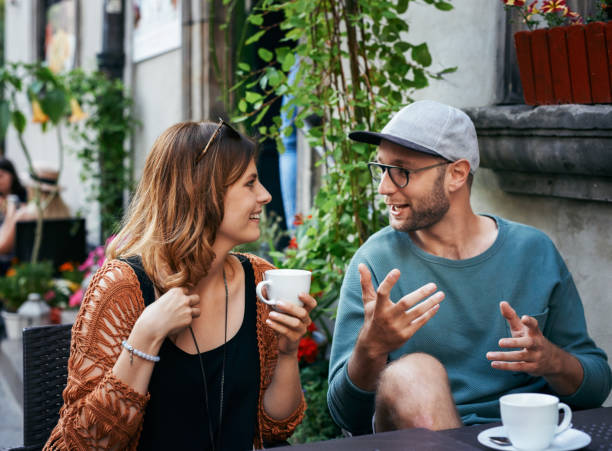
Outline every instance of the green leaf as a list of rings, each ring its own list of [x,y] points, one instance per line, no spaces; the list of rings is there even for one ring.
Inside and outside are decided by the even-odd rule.
[[[260,26],[263,24],[264,20],[262,15],[258,14],[251,14],[248,19],[250,23],[254,24],[252,25]]]
[[[247,102],[243,99],[241,99],[238,104],[238,107],[239,111],[243,113],[246,112],[247,108]]]
[[[265,35],[266,30],[263,30],[259,31],[254,34],[245,41],[245,45],[249,45],[259,40],[264,33]]]
[[[39,101],[43,110],[49,117],[52,123],[57,124],[64,115],[68,105],[68,100],[65,91],[61,89],[55,89],[45,94],[46,95]]]
[[[418,63],[424,67],[430,66],[432,62],[432,58],[429,52],[428,47],[426,43],[423,43],[419,45],[412,48],[412,58]]]
[[[253,122],[252,125],[254,126],[260,123],[263,118],[268,111],[270,107],[270,105],[267,105],[259,112],[256,118]]]
[[[397,5],[396,10],[398,14],[402,14],[406,12],[408,8],[409,2],[411,0],[398,0],[398,4]]]
[[[284,58],[282,64],[282,69],[283,71],[288,72],[293,66],[295,62],[295,57],[293,53],[287,53]]]
[[[427,79],[423,70],[419,69],[414,69],[414,83],[416,88],[419,89],[425,88],[429,84]]]
[[[241,63],[238,63],[238,68],[243,71],[248,72],[251,70],[249,64],[243,62],[239,62]]]
[[[444,11],[449,11],[453,9],[453,5],[447,2],[443,1],[440,1],[435,3],[435,5],[437,9]]]
[[[443,75],[449,73],[454,73],[457,71],[458,67],[456,66],[454,67],[452,67],[444,69],[441,71],[436,74],[438,75]]]
[[[262,99],[262,95],[258,93],[251,91],[247,91],[245,94],[245,98],[247,102],[252,103],[254,103]]]
[[[273,59],[274,55],[272,52],[264,48],[259,48],[258,50],[258,54],[261,59],[266,62],[270,62]]]
[[[12,121],[15,128],[19,134],[23,134],[24,131],[26,126],[26,119],[24,115],[18,110],[16,110],[12,112]]]
[[[8,101],[2,100],[0,103],[0,140],[2,140],[6,134],[11,118],[9,105]]]

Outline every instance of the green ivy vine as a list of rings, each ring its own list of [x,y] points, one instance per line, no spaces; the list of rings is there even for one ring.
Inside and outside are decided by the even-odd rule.
[[[434,72],[429,69],[433,60],[426,42],[408,42],[404,38],[410,27],[404,17],[412,0],[348,0],[344,2],[329,0],[297,0],[289,1],[261,0],[248,17],[248,21],[259,29],[244,41],[246,46],[268,64],[262,68],[254,69],[245,61],[237,65],[238,84],[234,88],[244,88],[244,95],[237,103],[236,122],[247,121],[262,137],[275,139],[282,150],[281,134],[290,132],[280,129],[280,117],[275,117],[272,126],[261,125],[261,121],[272,104],[288,94],[293,99],[282,108],[286,110],[297,109],[296,126],[305,131],[308,144],[322,152],[316,164],[323,168],[324,177],[310,214],[296,230],[297,248],[269,253],[281,267],[310,269],[313,273],[312,292],[317,294],[319,306],[312,314],[314,320],[335,316],[335,306],[346,266],[360,245],[386,222],[366,165],[374,152],[370,146],[349,141],[346,134],[351,130],[366,129],[379,130],[400,107],[410,102],[415,91],[426,87],[432,78],[439,79],[456,68]],[[280,11],[284,18],[279,25],[285,33],[287,45],[270,50],[256,45],[269,30],[264,24],[265,15]],[[422,0],[441,11],[452,10],[452,4],[443,0]],[[297,61],[299,65],[294,82],[288,82],[288,73]],[[317,321],[330,340],[331,334],[325,321]],[[319,121],[306,121],[315,116]]]
[[[100,209],[101,237],[102,242],[114,232],[123,215],[124,199],[125,193],[131,190],[133,183],[131,137],[135,128],[139,123],[133,114],[133,100],[127,93],[122,81],[110,79],[101,72],[86,73],[80,69],[75,69],[67,75],[71,89],[78,96],[83,107],[88,113],[88,117],[77,127],[73,128],[73,136],[77,144],[74,150],[81,163],[80,180],[88,189],[88,200],[98,202]]]

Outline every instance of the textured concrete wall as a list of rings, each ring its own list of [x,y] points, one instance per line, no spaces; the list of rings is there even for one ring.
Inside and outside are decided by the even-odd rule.
[[[135,174],[136,180],[140,177],[146,156],[155,140],[167,127],[182,120],[181,85],[181,50],[178,49],[138,63],[133,66],[133,76],[132,87],[135,104],[135,114],[142,124],[136,131],[134,138],[135,154]]]
[[[429,69],[435,72],[448,67],[458,67],[457,72],[445,75],[444,81],[433,80],[428,88],[416,92],[413,98],[437,100],[459,107],[468,107],[488,105],[496,101],[498,81],[498,68],[497,64],[499,35],[503,27],[503,7],[499,1],[483,0],[462,0],[453,2],[454,9],[446,13],[422,2],[411,2],[406,17],[410,27],[408,41],[415,44],[427,42],[433,58],[433,64]]]

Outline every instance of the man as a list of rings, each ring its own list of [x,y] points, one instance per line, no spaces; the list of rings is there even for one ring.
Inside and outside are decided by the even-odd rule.
[[[597,348],[587,333],[583,307],[571,276],[551,240],[538,230],[491,215],[474,215],[469,199],[473,175],[480,163],[475,127],[467,115],[458,109],[432,101],[418,101],[400,110],[380,133],[359,131],[348,134],[352,140],[378,145],[376,162],[368,163],[373,177],[379,181],[378,191],[388,204],[390,225],[374,234],[357,252],[348,267],[341,291],[330,361],[328,403],[333,419],[343,428],[355,434],[420,426],[437,430],[500,420],[498,398],[504,394],[518,392],[550,392],[576,408],[598,407],[608,396],[612,377],[605,353]]]

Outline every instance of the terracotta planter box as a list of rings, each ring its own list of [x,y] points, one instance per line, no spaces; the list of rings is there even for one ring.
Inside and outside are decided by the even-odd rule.
[[[524,94],[525,103],[531,105],[542,105],[572,103],[586,104],[603,103],[612,103],[612,22],[594,22],[587,25],[576,25],[518,32],[514,36],[522,86]]]

